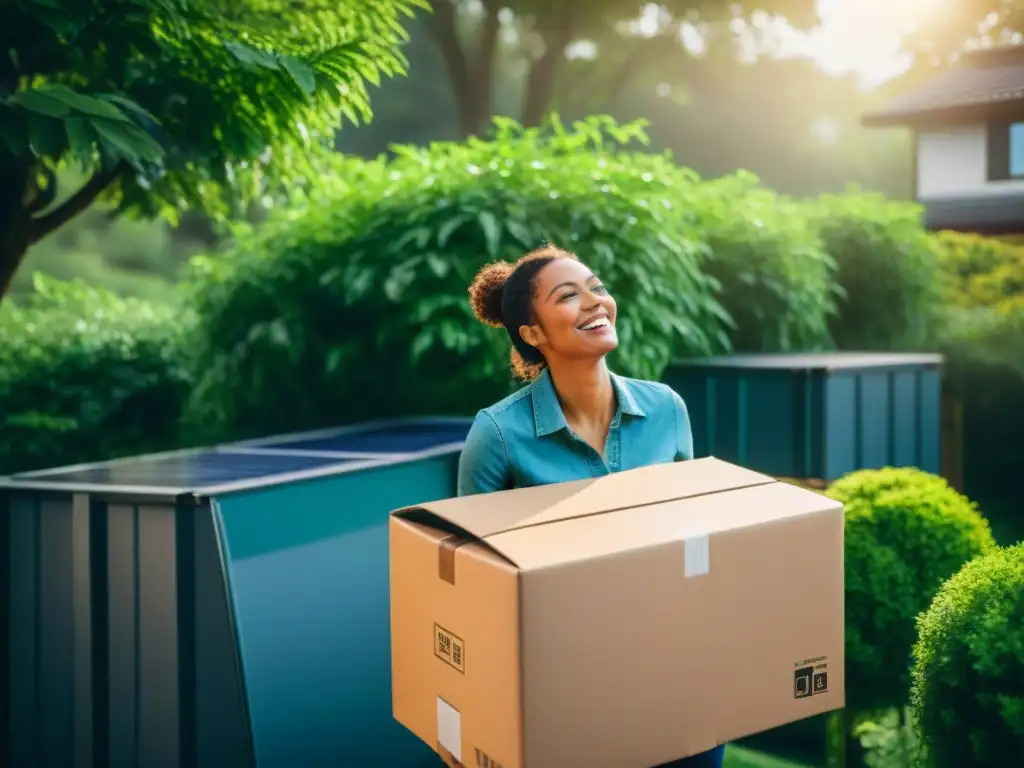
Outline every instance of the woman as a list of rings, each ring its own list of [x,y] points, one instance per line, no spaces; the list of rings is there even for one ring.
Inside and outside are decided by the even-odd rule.
[[[609,372],[604,357],[617,347],[616,303],[596,276],[572,254],[550,245],[523,256],[515,265],[500,262],[482,268],[469,289],[473,311],[482,322],[506,329],[512,345],[513,372],[530,383],[511,396],[479,412],[469,432],[459,465],[458,494],[466,495],[594,477],[646,465],[691,459],[693,451],[689,419],[683,400],[664,384],[623,378]],[[668,765],[680,768],[721,768],[724,746]]]

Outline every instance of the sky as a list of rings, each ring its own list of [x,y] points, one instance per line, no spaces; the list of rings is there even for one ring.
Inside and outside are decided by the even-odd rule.
[[[822,25],[804,40],[793,40],[794,46],[816,59],[824,70],[834,74],[856,73],[865,86],[872,86],[905,72],[910,60],[899,51],[902,36],[915,21],[923,18],[930,13],[940,12],[944,0],[818,0]]]

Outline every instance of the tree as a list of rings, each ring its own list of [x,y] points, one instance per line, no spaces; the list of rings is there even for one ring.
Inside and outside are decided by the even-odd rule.
[[[461,131],[468,136],[483,131],[491,114],[496,68],[503,33],[516,37],[524,63],[523,84],[519,121],[528,126],[538,125],[560,95],[586,93],[598,100],[588,111],[601,110],[607,101],[629,86],[638,76],[657,67],[672,78],[672,67],[682,68],[686,56],[679,30],[684,21],[712,36],[734,20],[769,14],[783,16],[795,26],[810,25],[816,18],[816,0],[753,0],[743,5],[712,0],[665,0],[657,4],[644,0],[433,0],[432,33],[442,52],[449,81],[455,94]],[[596,58],[573,62],[566,56],[571,45],[588,42],[596,52]],[[636,25],[643,14],[646,24]]]
[[[1024,32],[1024,0],[958,0],[954,2],[924,4],[917,8],[907,10],[908,20],[915,27],[907,40],[908,47],[915,52],[926,54],[938,61],[955,55],[962,51],[967,43],[979,43],[985,45],[1018,44],[1020,33]]]
[[[30,246],[77,215],[102,195],[116,204],[119,211],[175,219],[181,211],[195,206],[216,217],[231,213],[287,183],[300,183],[308,172],[311,153],[328,143],[343,118],[354,123],[371,117],[366,84],[404,72],[405,61],[397,48],[406,35],[399,21],[423,0],[309,0],[296,12],[290,0],[8,0],[0,16],[0,294],[1,300]],[[58,169],[72,161],[82,167],[88,179],[70,195],[58,190]]]

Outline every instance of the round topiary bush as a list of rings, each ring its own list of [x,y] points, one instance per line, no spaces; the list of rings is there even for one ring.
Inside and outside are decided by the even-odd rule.
[[[847,704],[854,712],[904,706],[909,692],[909,672],[917,615],[926,609],[942,582],[973,558],[992,550],[995,546],[988,523],[968,499],[951,488],[941,478],[915,470],[886,469],[860,471],[838,480],[827,494],[845,503],[846,653]]]
[[[856,471],[838,479],[829,485],[827,493],[830,497],[847,504],[857,501],[872,502],[884,493],[894,490],[926,488],[930,487],[949,488],[948,483],[944,478],[913,467],[883,467],[885,468]]]
[[[914,648],[912,714],[925,748],[925,763],[932,768],[982,768],[1018,764],[1024,755],[1024,543],[991,554],[970,563],[944,584],[929,608],[918,620],[919,639]]]
[[[506,336],[474,320],[466,290],[479,266],[497,259],[512,260],[548,241],[574,251],[601,276],[618,302],[620,347],[611,363],[623,374],[657,379],[675,352],[702,355],[728,351],[727,319],[714,294],[714,281],[702,271],[710,252],[683,201],[696,179],[664,156],[620,151],[620,145],[644,137],[638,126],[621,126],[597,117],[567,130],[555,124],[545,129],[522,129],[508,121],[499,121],[494,139],[396,148],[394,157],[374,160],[342,159],[312,186],[306,205],[275,214],[255,232],[242,236],[229,254],[200,264],[194,278],[194,295],[200,326],[193,420],[229,435],[265,433],[369,418],[428,413],[470,413],[512,389]]]

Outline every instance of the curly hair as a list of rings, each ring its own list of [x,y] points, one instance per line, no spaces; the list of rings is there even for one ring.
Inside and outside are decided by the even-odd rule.
[[[511,367],[517,378],[528,381],[533,379],[543,371],[547,365],[542,353],[522,338],[519,331],[520,326],[531,324],[534,320],[532,305],[535,289],[536,277],[545,266],[558,259],[577,259],[576,255],[551,244],[547,244],[524,255],[514,263],[501,261],[488,264],[481,268],[469,287],[470,304],[476,317],[482,322],[492,327],[505,329],[511,341]]]

